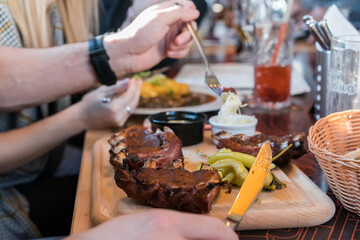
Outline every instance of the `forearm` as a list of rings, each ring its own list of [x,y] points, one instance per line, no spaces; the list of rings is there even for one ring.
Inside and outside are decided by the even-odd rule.
[[[14,169],[39,157],[70,137],[79,133],[84,130],[84,125],[81,120],[81,114],[77,104],[76,104],[53,116],[26,127],[6,132],[0,133],[0,144],[1,148],[0,153],[0,174]]]
[[[44,49],[23,49],[4,47],[0,47],[1,56],[0,61],[0,112],[11,111],[30,106],[38,105],[38,104],[52,101],[68,94],[84,90],[96,84],[96,78],[92,71],[88,58],[88,52],[87,43],[80,43]]]

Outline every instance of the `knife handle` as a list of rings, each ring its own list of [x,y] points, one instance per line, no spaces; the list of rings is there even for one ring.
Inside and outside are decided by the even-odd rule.
[[[308,25],[309,30],[314,37],[315,39],[321,46],[324,50],[329,50],[330,48],[330,47],[326,42],[316,26],[316,23],[312,23]]]
[[[322,30],[322,31],[328,40],[329,42],[329,46],[331,47],[332,34],[328,26],[327,21],[328,20],[324,19],[320,21],[319,22],[320,26]]]
[[[244,215],[235,214],[231,214],[229,215],[228,215],[225,221],[226,226],[231,228],[235,231],[237,230],[238,226],[243,218]]]

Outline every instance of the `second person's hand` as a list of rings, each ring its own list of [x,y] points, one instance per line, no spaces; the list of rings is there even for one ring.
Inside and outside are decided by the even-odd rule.
[[[118,127],[124,124],[131,114],[131,111],[137,107],[140,97],[140,93],[142,81],[138,79],[133,78],[123,81],[119,81],[114,85],[109,87],[105,86],[102,86],[86,94],[78,104],[80,116],[84,127],[84,129],[95,129],[109,127]]]

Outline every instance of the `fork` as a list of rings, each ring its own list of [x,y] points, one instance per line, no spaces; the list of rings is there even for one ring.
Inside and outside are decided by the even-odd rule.
[[[189,22],[185,24],[190,33],[199,51],[204,63],[205,67],[205,82],[211,90],[215,92],[217,95],[221,96],[223,88],[223,87],[219,82],[216,76],[211,69],[206,55],[204,51],[204,49],[199,39],[190,22]]]

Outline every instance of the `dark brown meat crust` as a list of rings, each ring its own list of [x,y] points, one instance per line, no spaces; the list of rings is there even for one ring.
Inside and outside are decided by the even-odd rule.
[[[128,196],[144,204],[162,208],[167,208],[196,213],[205,213],[210,211],[212,203],[219,193],[222,184],[221,179],[216,170],[211,168],[208,170],[202,169],[194,172],[190,172],[184,169],[183,158],[180,141],[170,129],[164,128],[164,134],[159,130],[156,135],[139,128],[130,127],[113,136],[109,141],[112,146],[110,153],[111,154],[110,161],[115,169],[115,179],[117,186],[124,190]]]
[[[136,154],[142,160],[154,161],[157,167],[164,168],[171,164],[174,159],[183,159],[182,148],[182,144],[180,140],[169,127],[164,127],[164,131],[159,130],[155,133],[150,132],[136,126],[132,126],[116,134],[111,138],[109,140],[110,145],[112,146],[110,150],[110,161],[112,165],[121,164],[128,154]]]
[[[273,157],[278,154],[291,144],[294,145],[281,156],[274,161],[275,164],[279,166],[284,166],[289,163],[291,159],[295,159],[300,157],[306,153],[304,145],[305,133],[295,133],[284,136],[279,137],[262,134],[258,134],[250,137],[246,135],[242,134],[235,135],[231,135],[225,132],[220,132],[212,136],[218,141],[217,148],[219,149],[223,148],[227,148],[233,151],[244,153],[255,156],[257,155],[263,143],[266,142],[270,143],[272,150]]]
[[[150,168],[143,168],[139,170],[129,171],[120,166],[115,169],[115,179],[117,186],[124,190],[130,198],[135,199],[143,204],[161,208],[166,208],[190,212],[197,213],[206,213],[210,211],[212,203],[220,191],[221,179],[216,170],[203,170],[192,172],[179,168],[172,169]]]

